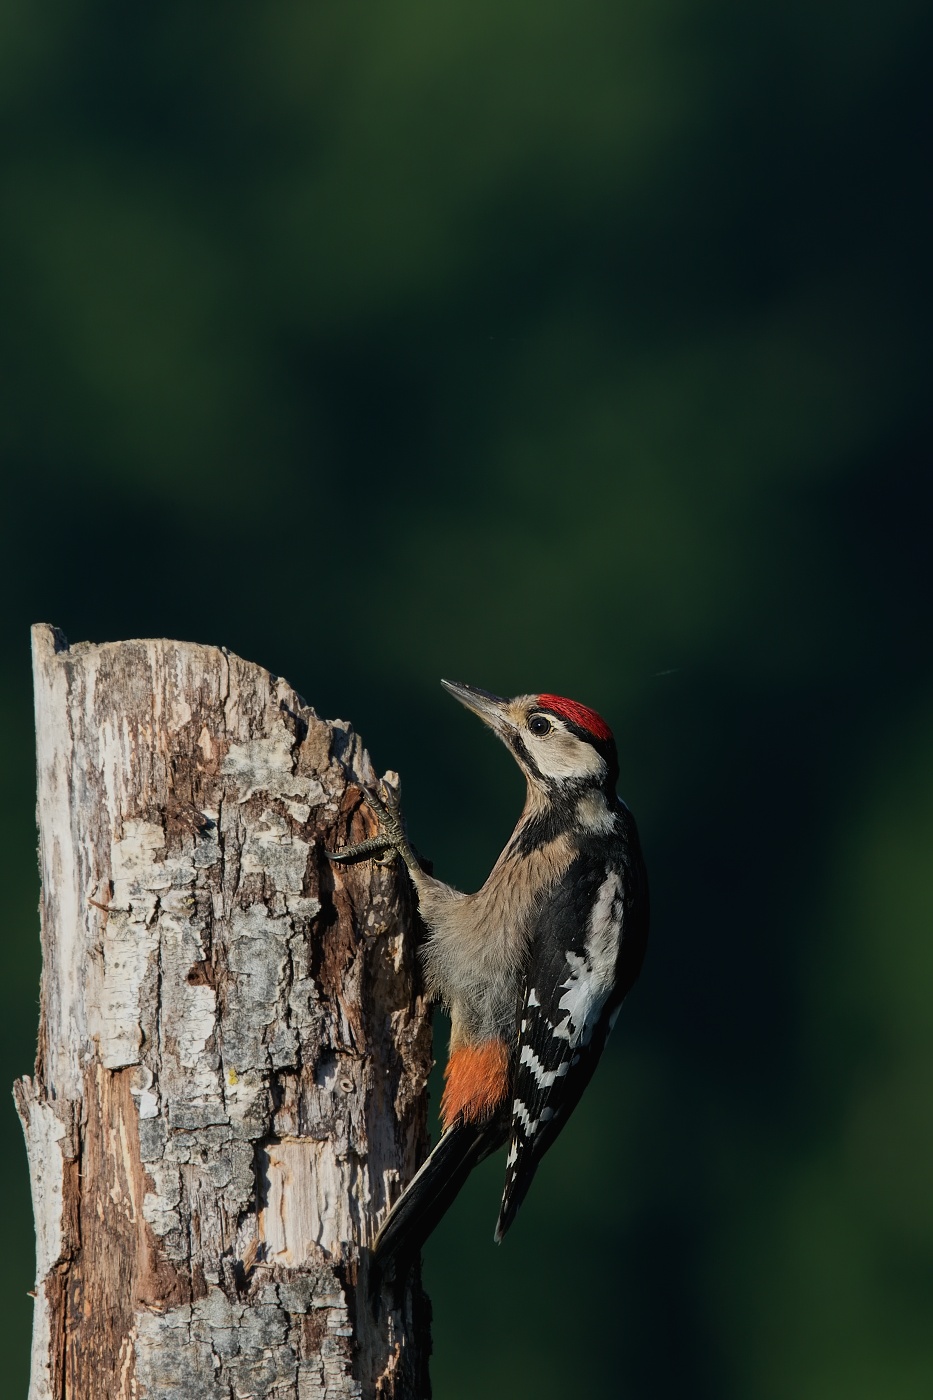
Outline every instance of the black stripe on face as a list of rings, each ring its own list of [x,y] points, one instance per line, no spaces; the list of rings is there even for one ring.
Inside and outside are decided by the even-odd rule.
[[[566,801],[568,806],[574,803],[578,794],[594,786],[594,779],[590,777],[570,778],[562,778],[544,774],[530,753],[521,734],[516,732],[508,735],[508,741],[518,762],[540,785],[548,790],[552,801],[559,802]],[[598,779],[596,785],[601,786],[603,780]]]
[[[547,783],[550,799],[545,808],[531,816],[517,829],[513,837],[513,847],[517,854],[524,856],[564,834],[572,834],[578,826],[576,809],[580,796],[592,790],[592,784],[585,780],[578,783]]]
[[[517,855],[524,856],[548,844],[570,828],[562,813],[549,806],[546,812],[536,815],[519,827],[513,837],[512,848]]]
[[[520,765],[535,778],[542,782],[546,781],[540,770],[529,752],[521,735],[517,732],[509,735],[509,742]]]

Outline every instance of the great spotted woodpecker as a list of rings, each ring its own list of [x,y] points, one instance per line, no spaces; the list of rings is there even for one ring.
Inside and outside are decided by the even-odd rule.
[[[476,1164],[508,1141],[505,1183],[495,1236],[500,1242],[523,1201],[542,1155],[556,1138],[589,1082],[624,998],[639,974],[646,946],[649,913],[647,879],[634,817],[615,793],[619,764],[611,730],[597,712],[573,701],[548,694],[502,698],[468,685],[444,681],[445,688],[491,727],[511,751],[527,779],[527,797],[518,825],[481,890],[467,895],[425,873],[407,840],[395,792],[386,786],[369,798],[379,817],[379,835],[330,856],[340,862],[369,856],[402,857],[410,873],[428,935],[421,953],[427,989],[451,1014],[451,1037],[441,1107],[443,1136],[385,1219],[373,1245],[379,1264],[413,1258],[451,1203]]]

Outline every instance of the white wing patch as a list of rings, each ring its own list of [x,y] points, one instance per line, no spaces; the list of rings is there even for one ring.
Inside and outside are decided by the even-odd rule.
[[[553,1110],[547,1107],[543,1108],[538,1118],[532,1118],[524,1103],[517,1099],[513,1101],[512,1112],[513,1121],[521,1125],[525,1137],[532,1138],[537,1132],[540,1125],[550,1120],[554,1115]]]
[[[569,1061],[563,1061],[553,1070],[548,1071],[529,1044],[522,1045],[520,1056],[520,1063],[528,1066],[531,1070],[539,1089],[545,1089],[551,1087],[557,1079],[567,1074],[570,1066]]]
[[[587,1045],[614,984],[615,970],[622,927],[623,895],[622,881],[618,872],[610,867],[598,892],[591,914],[582,956],[569,950],[566,955],[570,976],[560,985],[565,991],[559,1002],[559,1008],[568,1014],[552,1028],[554,1037],[567,1040],[571,1046]]]

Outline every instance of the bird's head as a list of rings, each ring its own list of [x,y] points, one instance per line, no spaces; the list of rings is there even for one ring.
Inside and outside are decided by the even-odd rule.
[[[441,682],[448,692],[487,723],[509,748],[531,785],[553,793],[594,788],[614,790],[618,777],[618,762],[614,738],[607,724],[597,712],[577,702],[551,694],[523,695],[508,699],[469,685],[445,680]]]

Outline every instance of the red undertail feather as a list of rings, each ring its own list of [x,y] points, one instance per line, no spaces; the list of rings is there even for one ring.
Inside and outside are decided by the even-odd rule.
[[[590,733],[599,740],[608,740],[612,738],[611,730],[602,717],[594,710],[570,699],[547,694],[538,695],[538,703],[543,709],[548,709]]]
[[[459,1116],[468,1121],[478,1122],[490,1115],[506,1096],[508,1085],[508,1051],[504,1041],[493,1039],[481,1044],[458,1049],[450,1056],[444,1072],[445,1087],[440,1106],[441,1121],[446,1131]]]

